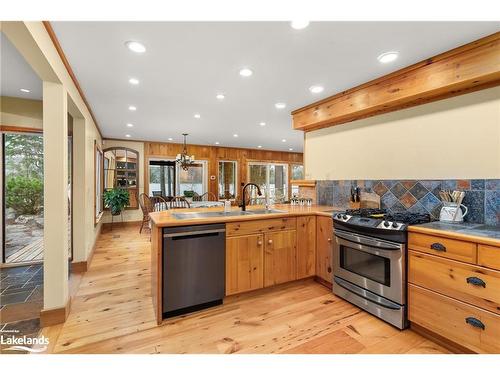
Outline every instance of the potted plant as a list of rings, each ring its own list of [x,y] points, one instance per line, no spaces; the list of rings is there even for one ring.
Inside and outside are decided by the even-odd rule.
[[[115,187],[114,189],[108,190],[104,192],[104,201],[105,207],[109,208],[113,216],[119,215],[122,211],[129,203],[129,193],[127,190]]]

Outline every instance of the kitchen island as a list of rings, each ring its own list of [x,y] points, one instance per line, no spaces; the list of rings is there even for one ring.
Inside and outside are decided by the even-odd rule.
[[[329,250],[332,237],[331,214],[338,209],[330,206],[306,206],[276,205],[272,210],[266,212],[262,206],[251,206],[247,208],[248,214],[242,214],[239,208],[233,207],[231,213],[225,215],[222,208],[205,208],[169,210],[151,213],[151,243],[152,249],[151,258],[152,266],[151,289],[156,320],[159,325],[163,320],[162,302],[163,274],[163,228],[211,224],[226,224],[226,295],[234,294],[279,284],[285,282],[325,274],[322,278],[327,283],[331,272],[331,256]],[[245,252],[244,256],[254,258],[247,272],[241,272],[242,261],[239,257],[239,252]],[[193,215],[184,214],[197,213]]]

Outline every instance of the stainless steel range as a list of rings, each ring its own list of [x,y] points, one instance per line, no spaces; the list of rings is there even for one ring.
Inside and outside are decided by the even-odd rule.
[[[407,225],[431,221],[429,215],[402,213],[387,214],[385,210],[375,209],[360,209],[333,213],[334,232],[336,241],[333,246],[334,275],[333,286],[333,292],[337,295],[395,326],[403,330],[407,326],[406,285]]]

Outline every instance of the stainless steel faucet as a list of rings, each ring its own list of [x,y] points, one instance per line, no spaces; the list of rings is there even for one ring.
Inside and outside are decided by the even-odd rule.
[[[242,203],[240,206],[242,209],[242,211],[246,211],[246,188],[249,186],[253,186],[257,188],[258,195],[261,196],[262,194],[260,188],[257,184],[253,183],[249,183],[245,184],[242,190]]]

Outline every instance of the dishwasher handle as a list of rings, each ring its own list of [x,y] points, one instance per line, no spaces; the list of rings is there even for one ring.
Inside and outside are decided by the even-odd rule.
[[[210,229],[206,230],[202,230],[186,232],[168,233],[163,235],[164,238],[186,237],[194,236],[207,235],[219,233],[224,233],[226,229]]]

